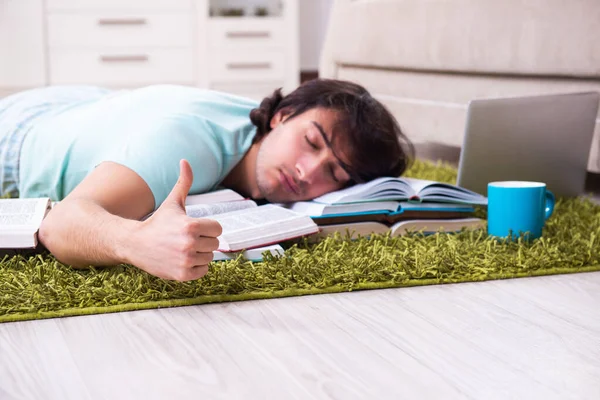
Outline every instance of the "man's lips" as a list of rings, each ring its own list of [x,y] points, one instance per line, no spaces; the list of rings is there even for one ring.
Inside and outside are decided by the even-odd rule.
[[[291,193],[298,194],[299,194],[299,189],[297,185],[295,183],[292,178],[291,178],[286,174],[282,171],[280,171],[280,180],[285,190]]]

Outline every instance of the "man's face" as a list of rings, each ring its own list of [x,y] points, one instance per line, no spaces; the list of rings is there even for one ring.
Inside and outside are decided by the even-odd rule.
[[[315,108],[307,111],[290,119],[278,113],[271,120],[272,131],[267,134],[261,141],[256,164],[256,176],[258,188],[263,197],[271,202],[288,202],[312,199],[329,192],[340,189],[349,181],[350,176],[341,166],[339,161],[349,165],[342,148],[337,147],[339,140],[333,143],[333,152],[331,146],[332,128],[335,121],[335,112],[325,109]]]

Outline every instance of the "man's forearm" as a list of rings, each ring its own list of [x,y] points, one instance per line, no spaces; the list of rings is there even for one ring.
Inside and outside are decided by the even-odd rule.
[[[75,199],[66,203],[58,203],[43,221],[39,234],[39,238],[43,245],[61,262],[77,267],[86,267],[90,265],[112,265],[131,262],[131,254],[135,251],[134,247],[139,244],[135,241],[136,233],[140,226],[141,222],[127,219],[111,214],[95,203],[84,199]]]

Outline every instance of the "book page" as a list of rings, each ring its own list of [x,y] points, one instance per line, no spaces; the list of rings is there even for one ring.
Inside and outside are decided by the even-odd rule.
[[[191,217],[198,218],[203,218],[209,216],[221,214],[233,211],[257,207],[256,203],[251,200],[244,200],[240,201],[230,201],[222,203],[208,204],[200,204],[186,205],[186,214]]]
[[[230,189],[223,189],[201,194],[188,195],[186,199],[186,205],[203,204],[211,204],[223,202],[238,201],[245,200],[243,196],[234,191]]]
[[[219,222],[224,230],[219,238],[219,251],[233,251],[268,245],[317,232],[319,228],[311,218],[271,204],[267,204],[253,208],[231,212],[209,217]]]
[[[332,192],[328,193],[317,198],[313,199],[314,202],[328,204],[335,204],[340,202],[359,198],[368,194],[377,186],[381,179],[377,179],[363,184],[358,184],[347,188]]]
[[[35,213],[36,207],[39,200],[37,199],[3,199],[0,203],[0,215],[18,215],[31,214]]]
[[[487,198],[479,194],[458,186],[446,183],[433,181],[410,178],[404,178],[415,190],[417,193],[420,200],[432,201],[449,202],[454,203],[459,202],[471,204],[479,204],[483,205],[487,204]]]
[[[0,248],[5,249],[32,248],[36,247],[37,243],[37,232],[45,216],[52,206],[49,198],[34,198],[32,199],[0,199]]]
[[[312,216],[319,216],[323,214],[323,212],[327,206],[327,204],[323,204],[310,201],[298,201],[300,202],[288,203],[281,203],[276,205],[305,215]]]
[[[296,219],[299,214],[286,209],[272,205],[263,205],[247,211],[239,211],[215,216],[210,218],[219,222],[223,229],[223,234],[229,234],[250,229],[255,229],[262,226],[270,226],[291,220]]]
[[[36,229],[38,228],[47,211],[50,206],[49,200],[45,198],[35,198],[31,199],[0,199],[0,229],[7,230],[11,230],[26,227]]]
[[[370,201],[395,200],[402,200],[410,198],[415,193],[407,182],[400,178],[390,177],[381,177],[366,183],[359,184],[323,195],[314,199],[313,202],[328,204],[343,204]]]
[[[438,183],[434,181],[418,179],[414,178],[401,178],[412,187],[415,193],[417,193],[421,192],[424,188],[436,183]]]
[[[5,228],[12,226],[33,226],[35,219],[35,214],[22,214],[6,215],[0,214],[0,227]]]
[[[421,199],[429,201],[450,202],[459,202],[471,204],[487,205],[487,197],[460,187],[454,187],[440,183],[436,183],[424,188],[421,193]]]

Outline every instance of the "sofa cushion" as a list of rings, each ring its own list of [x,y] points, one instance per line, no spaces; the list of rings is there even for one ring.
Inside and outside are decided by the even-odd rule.
[[[334,6],[328,34],[331,43],[346,43],[350,45],[330,47],[331,57],[336,64],[359,65],[396,69],[468,72],[482,73],[593,77],[600,77],[600,15],[600,7],[597,0],[396,0],[338,0]]]

